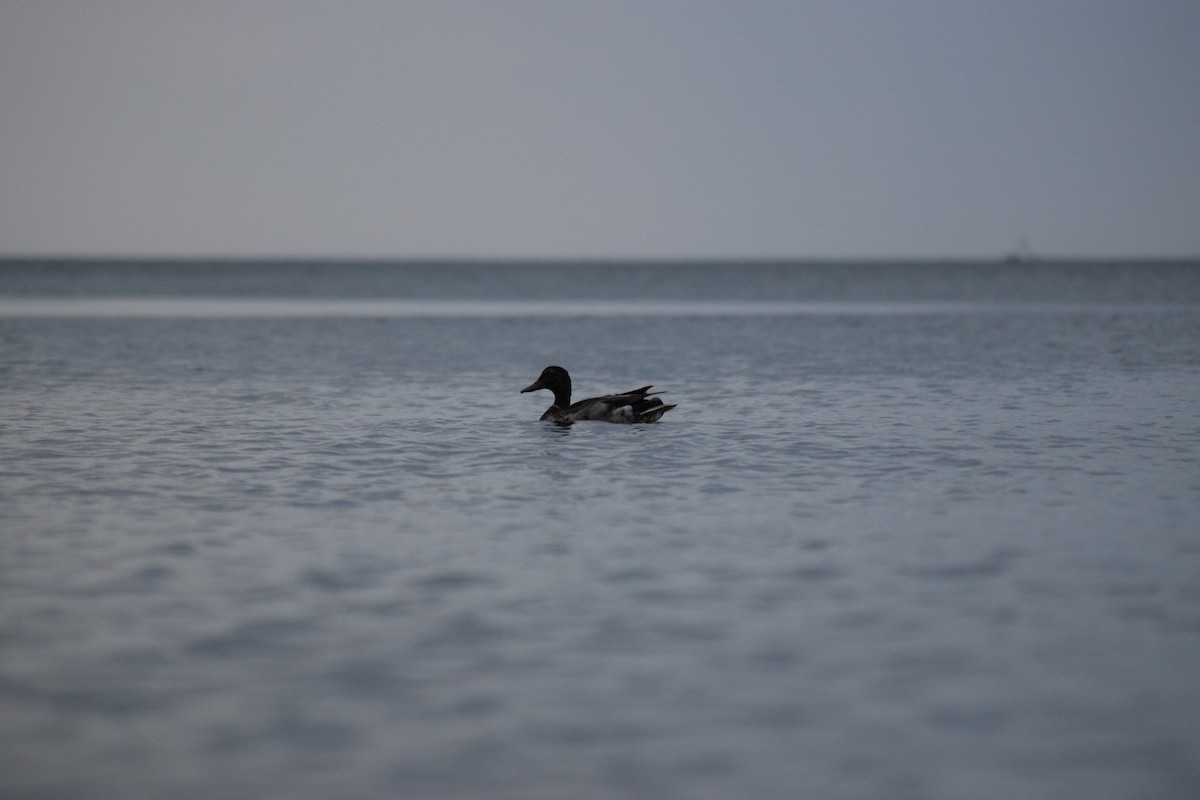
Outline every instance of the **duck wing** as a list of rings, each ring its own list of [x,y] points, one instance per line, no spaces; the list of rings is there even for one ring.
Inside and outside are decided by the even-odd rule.
[[[668,410],[676,406],[664,405],[661,399],[649,391],[652,387],[648,385],[628,392],[586,399],[573,404],[555,414],[556,421],[567,423],[583,420],[597,420],[622,423],[655,422]]]

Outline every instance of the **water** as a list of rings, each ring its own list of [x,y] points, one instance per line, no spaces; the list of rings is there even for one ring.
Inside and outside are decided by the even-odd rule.
[[[1186,798],[1200,779],[1200,264],[1156,264],[292,264],[8,263],[0,266],[0,787],[3,797],[522,798]],[[517,393],[551,362],[571,369],[578,397],[653,383],[679,406],[655,426],[539,423],[550,395]]]

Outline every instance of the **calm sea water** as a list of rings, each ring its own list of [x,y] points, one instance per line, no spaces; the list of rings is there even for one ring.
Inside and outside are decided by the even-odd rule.
[[[1200,776],[1200,264],[448,264],[0,263],[0,796],[15,798],[1193,798]],[[517,393],[551,362],[570,369],[578,397],[653,383],[679,406],[655,426],[539,423],[550,396]]]

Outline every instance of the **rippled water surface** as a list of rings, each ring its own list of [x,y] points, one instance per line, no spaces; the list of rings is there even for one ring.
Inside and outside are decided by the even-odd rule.
[[[428,265],[420,269],[273,265],[230,273],[76,264],[8,267],[0,291],[0,795],[18,798],[426,798],[1187,798],[1200,781],[1200,268],[1066,265],[1002,269],[948,265],[810,266],[678,265],[646,275],[633,265]],[[578,397],[653,383],[679,406],[655,426],[539,423],[550,395],[517,393],[551,362],[571,369]],[[94,303],[164,298],[205,302],[156,314]],[[363,314],[311,303],[324,298],[393,302]],[[228,297],[294,303],[293,312],[248,313]],[[421,299],[470,301],[454,312],[420,313]],[[740,306],[771,301],[769,314]]]

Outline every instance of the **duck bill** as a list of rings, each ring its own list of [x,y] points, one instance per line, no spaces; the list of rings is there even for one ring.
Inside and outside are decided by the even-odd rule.
[[[533,383],[520,391],[520,393],[524,393],[536,391],[545,388],[539,379]]]

